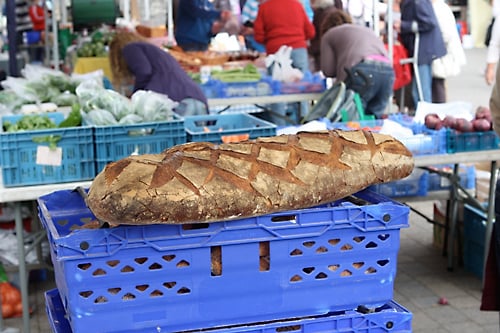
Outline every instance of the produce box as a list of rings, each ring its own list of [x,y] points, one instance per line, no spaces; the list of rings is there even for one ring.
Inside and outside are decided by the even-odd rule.
[[[135,28],[138,34],[148,38],[153,38],[162,37],[166,36],[167,32],[165,25],[152,26],[144,25],[140,24],[142,25],[137,25]]]
[[[280,85],[279,88],[280,93],[287,94],[307,93],[318,92],[322,92],[326,90],[326,79],[321,76],[317,74],[314,75],[308,71],[301,80],[296,82],[279,82]]]
[[[471,190],[476,187],[476,170],[474,165],[462,165],[459,169],[460,184],[464,189]],[[430,172],[428,179],[428,191],[434,191],[449,190],[451,187],[451,183],[449,179],[445,177],[443,177],[436,173]],[[437,169],[444,171],[448,171],[451,175],[453,172],[453,165],[446,166],[437,166]]]
[[[482,279],[483,275],[485,244],[487,217],[486,213],[468,204],[464,204],[464,241],[463,256],[464,268],[478,277]]]
[[[429,171],[415,168],[413,172],[407,177],[403,179],[386,183],[383,183],[370,186],[370,189],[376,192],[389,197],[396,197],[419,196],[426,196],[428,189],[428,183]]]
[[[381,306],[392,300],[400,238],[400,229],[408,227],[409,207],[369,191],[362,191],[348,198],[318,207],[294,210],[257,217],[206,224],[126,226],[103,229],[80,229],[83,224],[95,219],[78,192],[68,190],[55,192],[38,198],[39,216],[48,236],[56,283],[74,333],[86,332],[98,322],[101,332],[156,330],[168,332],[326,314],[331,312],[355,309],[361,304],[370,309]]]
[[[93,179],[95,175],[95,160],[93,136],[93,130],[89,127],[69,127],[40,130],[0,133],[0,156],[3,180],[3,186],[8,187],[47,184],[88,180]]]
[[[244,332],[248,333],[281,332],[299,332],[318,333],[323,332],[338,333],[342,332],[359,333],[367,332],[368,328],[370,333],[384,333],[388,332],[399,333],[411,333],[412,314],[405,308],[394,301],[391,301],[372,312],[368,313],[362,309],[340,311],[323,316],[316,316],[286,319],[274,322],[262,322],[250,323],[239,326],[215,328],[209,328],[204,331],[208,332],[219,333],[237,333]],[[53,289],[45,292],[46,310],[52,328],[54,333],[72,333],[71,328],[66,318],[66,313],[63,306],[57,289]],[[150,332],[147,330],[139,330],[139,331]]]
[[[279,86],[279,82],[274,81],[267,77],[265,77],[258,81],[244,82],[224,82],[212,79],[205,83],[200,85],[202,90],[207,98],[221,98],[265,96],[276,95],[280,93]]]
[[[230,114],[208,115],[185,117],[184,124],[187,134],[187,142],[211,142],[215,143],[228,142],[235,142],[250,139],[255,139],[259,137],[272,136],[276,135],[276,125],[258,118],[252,115],[245,113],[228,113]]]
[[[498,137],[495,131],[477,132],[472,132],[460,133],[454,130],[447,130],[447,152],[451,153],[484,150],[498,149],[500,142]]]
[[[108,163],[124,158],[132,154],[154,154],[159,153],[168,148],[186,142],[186,133],[184,127],[184,119],[175,115],[176,120],[171,121],[144,123],[129,125],[94,126],[94,138],[96,150],[96,164],[97,172],[101,172]]]

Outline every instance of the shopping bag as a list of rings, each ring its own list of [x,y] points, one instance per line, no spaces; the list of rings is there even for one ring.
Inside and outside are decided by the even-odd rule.
[[[403,45],[399,43],[395,43],[393,47],[393,67],[395,75],[395,78],[393,86],[393,91],[398,90],[412,82],[412,69],[410,63],[405,64],[401,64],[401,59],[410,58],[407,49]],[[388,47],[386,43],[386,48]]]

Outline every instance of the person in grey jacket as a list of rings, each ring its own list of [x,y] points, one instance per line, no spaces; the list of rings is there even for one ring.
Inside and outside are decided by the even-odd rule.
[[[421,80],[422,96],[424,101],[428,102],[432,102],[432,64],[433,60],[444,56],[447,52],[437,19],[435,15],[431,0],[403,0],[400,5],[401,13],[401,21],[394,21],[394,28],[400,35],[402,43],[408,51],[410,57],[414,57],[415,47],[415,41],[416,33],[420,35],[420,40],[417,57],[418,63],[417,68]],[[412,94],[415,107],[418,104],[419,98],[416,84],[414,79],[412,90]]]
[[[322,22],[320,30],[320,63],[321,69],[325,76],[335,78],[340,81],[344,81],[347,88],[359,93],[365,113],[374,115],[378,118],[382,118],[391,96],[395,77],[393,68],[382,40],[370,28],[352,23],[352,19],[349,14],[341,10],[333,10],[328,12]]]

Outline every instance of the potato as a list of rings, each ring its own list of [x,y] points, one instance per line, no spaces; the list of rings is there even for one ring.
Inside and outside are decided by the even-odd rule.
[[[458,131],[463,132],[473,132],[474,130],[472,123],[472,122],[463,118],[458,118],[456,121],[456,125],[455,129]]]
[[[492,122],[492,118],[491,111],[488,107],[484,106],[480,106],[476,109],[475,118],[476,119],[487,119],[490,123]]]
[[[442,128],[443,127],[443,123],[439,116],[438,115],[434,113],[430,113],[425,116],[425,126],[430,129],[438,130]]]
[[[456,124],[456,118],[453,116],[447,115],[443,120],[443,126],[449,128],[455,128]]]
[[[480,131],[478,132],[485,131],[490,131],[492,128],[492,124],[488,119],[484,118],[479,118],[481,119],[476,119],[472,120],[472,124],[474,129],[474,131]]]

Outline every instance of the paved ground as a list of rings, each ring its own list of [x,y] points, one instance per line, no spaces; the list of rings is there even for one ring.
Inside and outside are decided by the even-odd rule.
[[[494,312],[483,312],[479,311],[482,281],[471,273],[464,270],[463,266],[457,266],[451,273],[447,269],[447,258],[443,256],[441,250],[433,245],[433,226],[420,216],[412,212],[410,218],[410,227],[401,231],[401,246],[399,254],[398,270],[395,285],[394,299],[407,308],[413,313],[413,332],[418,333],[442,333],[449,332],[459,333],[463,332],[474,333],[499,333],[499,314]],[[484,67],[485,49],[467,49],[468,65],[460,76],[449,80],[449,101],[468,101],[474,106],[487,105],[491,87],[486,86],[481,75]],[[43,293],[55,286],[50,276],[46,282],[31,283],[31,302],[34,311],[32,319],[32,332],[51,332],[46,317]],[[432,215],[433,201],[422,201],[411,205],[428,215]],[[21,319],[9,319],[4,323],[6,327],[22,327]],[[444,296],[448,301],[448,305],[439,305],[438,300]]]

